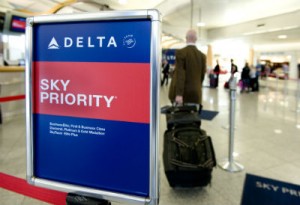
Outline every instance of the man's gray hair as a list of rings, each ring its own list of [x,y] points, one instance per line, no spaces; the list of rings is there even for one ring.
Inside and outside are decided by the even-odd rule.
[[[197,32],[194,30],[192,29],[188,31],[186,35],[186,39],[187,43],[195,43],[197,40]]]

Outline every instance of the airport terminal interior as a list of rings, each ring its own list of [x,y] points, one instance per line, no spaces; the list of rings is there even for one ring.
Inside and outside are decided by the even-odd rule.
[[[35,205],[50,204],[41,198],[48,198],[25,188],[27,167],[26,161],[25,70],[25,28],[12,28],[11,24],[16,15],[21,18],[42,13],[54,15],[66,13],[94,12],[141,9],[158,9],[162,14],[161,57],[168,60],[171,66],[168,84],[159,85],[159,108],[171,105],[168,95],[173,69],[176,69],[175,60],[175,51],[186,46],[184,38],[186,31],[192,27],[198,31],[197,47],[207,56],[207,71],[203,84],[203,113],[201,117],[201,128],[205,130],[212,140],[217,161],[217,165],[213,168],[211,181],[207,186],[190,188],[170,186],[164,172],[163,155],[163,141],[164,133],[167,128],[165,114],[159,114],[158,162],[159,166],[159,205],[240,205],[245,195],[256,198],[255,194],[245,193],[247,176],[251,175],[284,183],[294,188],[280,188],[265,181],[256,180],[256,188],[268,193],[272,192],[290,199],[293,203],[284,200],[273,204],[300,204],[300,55],[300,0],[246,0],[242,3],[234,0],[198,0],[112,1],[99,0],[83,1],[45,0],[39,1],[28,0],[24,1],[7,0],[0,2],[0,15],[3,26],[1,33],[0,61],[0,205]],[[252,68],[256,68],[259,88],[255,91],[249,90],[243,91],[238,83],[246,61]],[[230,59],[234,59],[239,71],[235,73],[236,84],[228,89],[223,87],[230,77]],[[221,67],[218,86],[212,86],[213,70],[218,60]],[[232,163],[241,165],[240,169],[234,171],[224,168],[224,162],[228,162],[230,158]],[[263,197],[259,196],[255,205],[261,203]],[[12,177],[11,184],[7,185],[8,177]],[[112,202],[113,205],[130,203]],[[198,27],[191,26],[199,22]],[[20,185],[15,180],[23,181]],[[244,205],[252,204],[244,202]],[[9,185],[10,189],[4,188]]]

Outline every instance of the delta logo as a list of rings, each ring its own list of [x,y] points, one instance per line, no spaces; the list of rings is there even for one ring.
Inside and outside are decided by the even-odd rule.
[[[59,41],[53,36],[49,42],[48,47],[49,50],[55,50],[63,48],[117,48],[118,44],[114,36],[107,37],[105,36],[98,36],[94,37],[90,36],[85,37],[81,36],[75,37],[63,37],[63,40],[59,39]],[[131,48],[135,47],[136,43],[136,40],[133,35],[126,35],[123,39],[122,44],[123,42],[123,46],[127,48]]]
[[[50,42],[48,46],[48,49],[59,49],[59,46],[55,38],[53,37]]]

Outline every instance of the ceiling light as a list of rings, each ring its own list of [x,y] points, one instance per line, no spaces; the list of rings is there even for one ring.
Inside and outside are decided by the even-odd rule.
[[[287,26],[282,29],[284,30],[288,30],[295,29],[299,27],[298,25],[295,25],[291,26]]]
[[[198,22],[197,25],[199,27],[204,27],[206,24],[203,22]]]
[[[126,4],[127,4],[127,0],[119,0],[119,2],[118,0],[119,4],[123,5]]]
[[[286,39],[287,37],[287,35],[278,35],[278,38],[281,39]]]
[[[162,37],[162,41],[167,41],[175,39],[171,36],[165,35],[163,36]]]
[[[282,134],[282,130],[280,129],[276,129],[273,131],[277,134]]]
[[[281,28],[271,28],[273,29],[269,29],[268,32],[274,32],[282,30]]]

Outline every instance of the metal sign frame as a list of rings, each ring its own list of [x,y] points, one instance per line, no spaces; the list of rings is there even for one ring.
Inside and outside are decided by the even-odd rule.
[[[26,124],[27,162],[27,180],[30,184],[46,188],[72,193],[80,194],[112,201],[139,204],[158,204],[159,192],[159,184],[158,180],[159,176],[158,169],[158,153],[159,99],[159,84],[161,49],[160,45],[161,33],[161,18],[160,13],[156,10],[135,10],[131,11],[108,11],[93,13],[88,13],[41,16],[31,17],[27,18],[26,27]],[[100,190],[86,186],[82,186],[75,184],[46,179],[37,177],[34,170],[34,159],[36,156],[34,141],[35,136],[33,130],[36,125],[33,123],[33,98],[34,96],[32,92],[33,88],[33,64],[34,42],[35,37],[33,30],[36,25],[44,24],[47,25],[52,23],[104,21],[131,20],[137,20],[140,19],[146,19],[151,21],[150,62],[150,113],[149,126],[150,130],[149,137],[150,150],[149,157],[149,174],[149,196],[146,197],[123,193],[114,192],[107,190]]]

